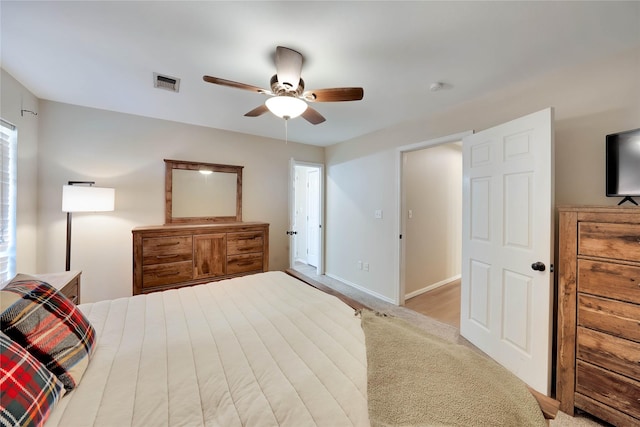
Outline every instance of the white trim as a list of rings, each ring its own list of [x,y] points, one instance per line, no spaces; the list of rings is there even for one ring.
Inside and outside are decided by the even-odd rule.
[[[438,288],[448,284],[454,281],[461,279],[461,275],[455,275],[455,276],[442,280],[433,284],[429,285],[405,295],[405,300],[409,299],[427,292]]]
[[[387,297],[370,290],[366,288],[349,281],[338,276],[330,273],[325,273],[325,276],[329,277],[333,279],[341,282],[346,285],[356,289],[371,296],[381,300],[395,305],[398,303]]]
[[[404,153],[415,151],[425,148],[448,143],[459,142],[465,137],[474,134],[473,130],[466,131],[399,147],[396,148],[396,209],[397,215],[396,232],[396,236],[404,235],[406,233],[402,208],[403,189],[402,184],[403,158]],[[396,305],[404,305],[406,297],[405,292],[405,263],[403,255],[405,250],[404,243],[404,239],[398,238],[398,243],[396,247],[394,258],[394,263],[396,283],[395,284],[397,299]]]

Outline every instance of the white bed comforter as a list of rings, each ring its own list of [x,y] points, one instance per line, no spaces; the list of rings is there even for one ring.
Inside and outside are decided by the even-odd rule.
[[[366,356],[363,332],[353,310],[334,297],[316,290],[281,272],[269,272],[209,284],[151,294],[80,305],[97,331],[97,345],[89,366],[77,389],[61,399],[46,426],[225,426],[368,426]]]

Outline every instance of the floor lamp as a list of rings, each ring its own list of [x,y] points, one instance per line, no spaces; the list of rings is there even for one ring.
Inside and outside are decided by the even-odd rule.
[[[62,199],[62,211],[67,213],[66,263],[66,271],[70,271],[71,233],[71,227],[72,213],[77,212],[97,212],[114,211],[115,190],[112,188],[93,187],[94,181],[69,181],[68,184],[63,186]]]

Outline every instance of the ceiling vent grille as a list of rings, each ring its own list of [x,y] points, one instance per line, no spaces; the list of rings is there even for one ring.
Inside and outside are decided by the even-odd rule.
[[[179,78],[172,77],[164,75],[157,73],[153,73],[154,77],[154,87],[167,90],[174,92],[179,92],[180,80]]]

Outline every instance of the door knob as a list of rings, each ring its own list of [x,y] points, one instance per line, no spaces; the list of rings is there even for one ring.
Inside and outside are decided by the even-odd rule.
[[[536,262],[532,264],[531,267],[534,271],[545,271],[546,267],[544,263],[540,262]]]
[[[286,234],[291,236],[292,235],[297,235],[297,231],[287,231]]]

